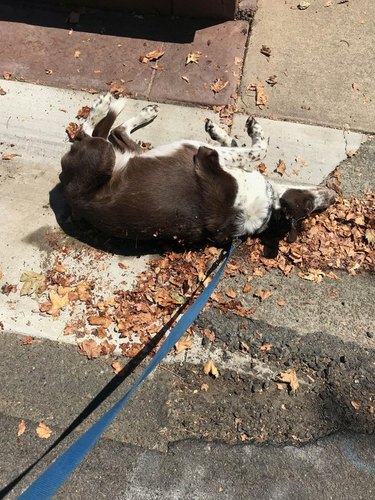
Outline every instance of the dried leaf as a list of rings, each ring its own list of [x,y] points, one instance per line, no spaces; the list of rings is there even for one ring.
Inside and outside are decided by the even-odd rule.
[[[52,431],[44,422],[40,422],[36,430],[36,432],[39,438],[46,439],[50,438],[51,434],[52,436]]]
[[[8,296],[12,293],[16,293],[17,291],[17,285],[13,285],[8,283],[5,283],[1,288],[1,293],[7,296]]]
[[[70,122],[66,129],[65,129],[71,141],[74,141],[79,130],[80,130],[81,126],[76,123],[72,122]]]
[[[200,391],[204,391],[207,392],[209,388],[209,385],[207,383],[203,383],[200,388],[202,390]]]
[[[32,271],[25,271],[21,276],[20,281],[24,283],[21,289],[20,294],[21,296],[26,295],[31,295],[35,294],[40,295],[43,293],[46,288],[46,277],[40,273],[36,273]]]
[[[273,171],[276,172],[282,177],[286,170],[286,164],[281,160],[280,159],[275,170]]]
[[[263,162],[259,164],[257,168],[259,169],[257,170],[265,176],[268,176],[267,169],[266,165]]]
[[[188,54],[185,61],[185,65],[187,65],[190,63],[198,64],[200,59],[201,53],[202,52],[197,51],[196,52],[192,52]]]
[[[256,105],[261,109],[263,109],[265,106],[268,100],[268,97],[266,93],[263,85],[257,85],[255,90],[256,92]]]
[[[69,303],[69,299],[68,292],[62,295],[52,290],[49,293],[50,307],[44,311],[51,315],[55,317],[57,317],[60,313],[61,309],[65,308],[68,304]]]
[[[6,71],[5,72],[4,70],[3,75],[4,80],[10,80],[12,76],[12,74],[10,72]]]
[[[274,344],[268,343],[264,343],[260,348],[260,350],[264,352],[268,352],[272,349],[273,345]]]
[[[26,424],[24,420],[21,420],[21,421],[18,425],[17,437],[19,437],[23,435],[26,429]]]
[[[185,82],[190,83],[189,78],[186,76],[181,76],[181,80],[182,78]]]
[[[87,106],[83,106],[82,109],[81,107],[77,113],[76,118],[81,119],[86,119],[88,116],[91,110],[91,107]]]
[[[297,6],[298,9],[301,10],[305,10],[310,6],[310,2],[303,0],[301,0]]]
[[[287,302],[283,299],[279,299],[277,302],[278,305],[280,306],[284,306],[286,303]]]
[[[299,386],[299,384],[296,372],[294,369],[291,368],[283,372],[278,375],[278,381],[288,384],[292,392],[296,392]]]
[[[88,323],[93,326],[100,326],[106,328],[107,328],[111,325],[112,321],[110,317],[96,315],[92,315],[87,318]]]
[[[227,289],[225,292],[226,295],[231,298],[236,298],[237,295],[235,291],[231,289]]]
[[[13,153],[2,153],[1,155],[1,159],[4,160],[10,160],[18,156],[20,156],[19,154]]]
[[[309,269],[309,272],[299,272],[298,275],[301,278],[305,280],[314,282],[319,284],[322,280],[325,275],[326,274],[322,271],[318,269]]]
[[[191,348],[192,344],[193,341],[191,336],[183,336],[175,345],[175,350],[176,354],[178,354],[190,348]]]
[[[0,88],[0,95],[2,96],[7,94],[7,93],[1,86]]]
[[[34,339],[32,336],[26,336],[21,339],[21,345],[31,345],[33,343]]]
[[[115,361],[111,363],[111,367],[113,368],[114,372],[116,375],[120,373],[122,371],[123,367],[124,366],[120,363],[116,361]]]
[[[79,344],[78,345],[79,349],[79,353],[86,356],[89,359],[94,359],[99,357],[101,353],[101,350],[100,345],[97,344],[95,340],[91,339],[87,339],[89,340],[85,340]]]
[[[241,340],[240,341],[240,350],[243,352],[248,352],[250,351],[250,347],[245,341]]]
[[[75,50],[74,54],[74,58],[79,58],[81,54],[81,51],[79,50]]]
[[[266,80],[266,83],[270,85],[272,87],[277,84],[277,75],[273,75],[269,76]]]
[[[204,373],[207,375],[211,375],[215,378],[218,378],[219,376],[219,372],[216,367],[214,363],[210,358],[209,360],[207,360],[203,367]]]
[[[215,80],[210,86],[211,89],[215,94],[221,92],[229,83],[229,81],[225,81],[225,82],[219,78]]]
[[[156,61],[160,59],[164,54],[166,52],[158,50],[155,50],[148,53],[144,56],[140,56],[139,59],[139,61],[143,63],[147,63],[150,61]]]
[[[260,50],[261,54],[265,55],[267,58],[271,56],[271,48],[265,45],[262,45],[261,49]]]
[[[353,400],[352,402],[351,400],[351,405],[355,410],[359,410],[361,407],[361,405],[357,402]]]
[[[260,298],[261,301],[263,301],[267,299],[273,295],[273,292],[272,292],[268,290],[263,290],[259,288],[255,291],[254,296]]]

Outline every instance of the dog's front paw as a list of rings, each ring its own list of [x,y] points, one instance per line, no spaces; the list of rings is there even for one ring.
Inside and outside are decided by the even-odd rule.
[[[99,123],[104,117],[108,114],[110,106],[113,101],[113,97],[109,92],[104,95],[100,95],[95,101],[92,107],[89,115],[89,119],[95,124]]]

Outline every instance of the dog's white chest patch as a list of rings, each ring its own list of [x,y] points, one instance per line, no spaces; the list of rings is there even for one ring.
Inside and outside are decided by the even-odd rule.
[[[267,181],[259,172],[253,172],[233,171],[230,172],[236,180],[238,185],[238,192],[233,206],[240,212],[238,219],[238,236],[245,234],[253,234],[265,227],[269,219],[273,200]]]

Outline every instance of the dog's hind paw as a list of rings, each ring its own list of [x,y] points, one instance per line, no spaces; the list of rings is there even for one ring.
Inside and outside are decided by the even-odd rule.
[[[148,123],[154,119],[155,119],[159,112],[159,106],[156,104],[151,104],[153,105],[148,105],[143,108],[142,109],[139,114],[139,117],[143,124],[144,123]]]

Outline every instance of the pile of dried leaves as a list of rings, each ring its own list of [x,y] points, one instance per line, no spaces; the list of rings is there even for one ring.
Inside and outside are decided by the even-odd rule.
[[[21,294],[35,294],[39,299],[39,312],[57,318],[63,310],[68,320],[63,334],[74,335],[79,340],[80,352],[90,358],[112,353],[118,345],[124,355],[134,357],[170,319],[199,284],[206,284],[210,278],[206,278],[206,274],[219,255],[220,249],[208,247],[201,251],[171,252],[152,260],[147,270],[139,274],[136,284],[129,290],[114,290],[111,297],[106,296],[96,282],[82,276],[77,277],[69,271],[69,266],[63,259],[71,253],[68,247],[62,247],[59,259],[46,274],[26,272],[21,277],[23,284]],[[277,259],[268,260],[262,257],[262,247],[257,239],[249,239],[240,247],[226,269],[226,276],[246,275],[249,282],[253,276],[263,277],[269,269],[278,269],[286,275],[296,271],[301,278],[319,283],[324,277],[336,279],[335,270],[346,270],[352,275],[365,270],[374,271],[374,248],[375,240],[374,193],[369,193],[362,199],[341,199],[326,211],[307,220],[303,231],[295,243],[281,243]],[[241,291],[230,289],[212,294],[211,300],[217,308],[247,318],[256,309],[246,309],[237,294],[251,292],[263,302],[273,293],[259,288],[254,293],[248,282]],[[92,252],[91,258],[98,262],[107,255],[103,252],[87,249]],[[182,339],[181,351],[192,346],[190,337]],[[201,332],[210,338],[212,331]],[[127,266],[120,263],[120,268]]]

